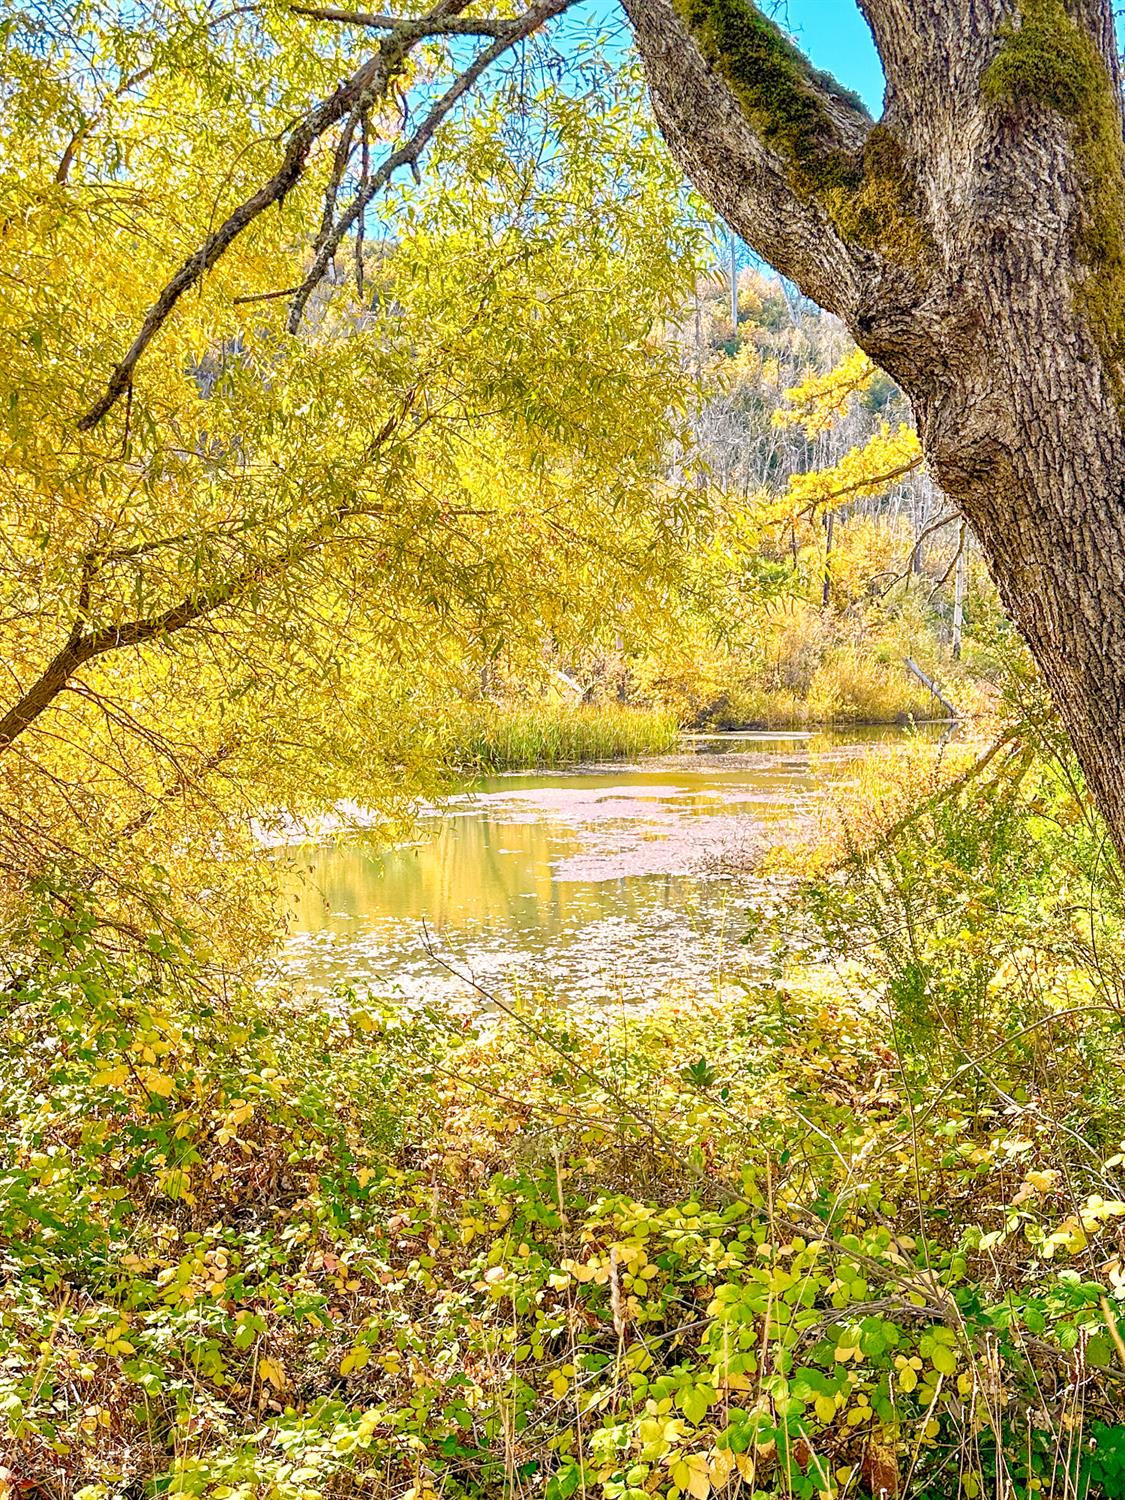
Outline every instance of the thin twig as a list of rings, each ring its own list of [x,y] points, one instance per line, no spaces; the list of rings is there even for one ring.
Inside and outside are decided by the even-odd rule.
[[[479,18],[452,18],[445,20],[432,20],[422,17],[416,19],[383,14],[350,11],[334,7],[315,7],[294,4],[289,7],[295,13],[315,19],[373,29],[392,31],[398,28],[416,29],[418,36],[465,35],[469,36],[498,37],[513,24],[510,20]]]

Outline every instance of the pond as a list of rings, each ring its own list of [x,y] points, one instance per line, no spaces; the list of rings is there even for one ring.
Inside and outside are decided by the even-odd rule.
[[[763,882],[747,872],[755,853],[806,825],[830,780],[854,775],[858,759],[876,746],[905,741],[905,732],[894,728],[840,733],[744,733],[687,739],[679,753],[635,761],[495,776],[472,783],[441,809],[422,814],[415,841],[386,851],[360,832],[289,851],[304,872],[289,890],[290,935],[280,959],[284,971],[301,987],[325,992],[346,986],[389,996],[436,999],[547,990],[558,998],[639,1000],[670,989],[726,982],[766,961],[743,942],[747,907],[762,896]]]

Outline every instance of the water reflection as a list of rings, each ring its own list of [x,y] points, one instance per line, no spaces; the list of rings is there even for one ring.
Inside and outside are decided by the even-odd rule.
[[[443,811],[423,819],[416,843],[384,851],[360,835],[288,852],[306,876],[289,890],[292,935],[282,955],[283,966],[306,987],[323,990],[346,986],[434,998],[470,994],[472,986],[448,971],[433,950],[487,989],[546,988],[565,997],[621,996],[632,1000],[673,985],[715,981],[761,959],[741,945],[744,912],[757,883],[732,872],[753,847],[776,838],[808,815],[826,779],[849,774],[867,745],[901,738],[901,732],[884,730],[861,735],[726,735],[693,740],[678,754],[631,764],[493,777],[470,786]]]

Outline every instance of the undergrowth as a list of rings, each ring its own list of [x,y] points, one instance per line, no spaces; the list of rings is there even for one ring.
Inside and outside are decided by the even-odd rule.
[[[788,600],[760,622],[760,628],[736,642],[717,643],[685,635],[634,667],[635,689],[640,697],[672,708],[683,723],[719,728],[755,725],[778,728],[812,725],[883,724],[944,717],[947,711],[906,668],[906,657],[913,657],[942,684],[962,715],[976,711],[982,698],[977,683],[940,655],[932,629],[915,613],[876,622],[857,616],[844,616]]]

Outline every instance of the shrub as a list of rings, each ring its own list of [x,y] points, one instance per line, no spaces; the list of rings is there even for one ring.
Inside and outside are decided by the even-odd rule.
[[[0,1040],[8,1160],[0,1184],[5,1282],[0,1330],[0,1399],[11,1488],[93,1497],[150,1491],[231,1500],[308,1500],[371,1490],[385,1495],[661,1497],[907,1495],[979,1494],[1112,1497],[1120,1470],[1120,1351],[1122,1148],[1075,1146],[1012,1054],[985,1054],[980,1074],[919,1072],[869,992],[830,969],[792,973],[741,994],[614,1015],[541,1005],[477,1016],[378,1009],[354,996],[308,1007],[287,996],[216,992],[188,951],[124,967],[71,930],[51,936],[38,971],[8,1004]],[[1104,1039],[1102,1129],[1121,1117],[1121,1048],[1116,1032]],[[1073,1037],[1065,1058],[1073,1083],[1093,1065]]]

